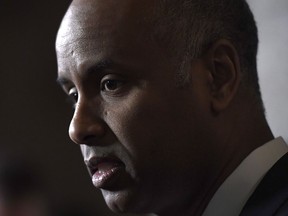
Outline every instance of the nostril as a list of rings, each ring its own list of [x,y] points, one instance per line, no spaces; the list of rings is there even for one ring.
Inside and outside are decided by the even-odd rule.
[[[87,135],[86,138],[85,136],[83,140],[89,140],[94,138],[96,136],[91,135]]]
[[[99,141],[105,134],[105,127],[104,123],[98,122],[99,121],[88,124],[79,124],[80,123],[76,124],[75,123],[70,125],[69,131],[69,135],[72,141],[78,144],[96,145]]]
[[[79,137],[77,138],[79,139],[75,139],[73,140],[76,144],[83,145],[97,145],[98,141],[99,143],[100,138],[97,136],[90,134],[92,135],[87,135]]]

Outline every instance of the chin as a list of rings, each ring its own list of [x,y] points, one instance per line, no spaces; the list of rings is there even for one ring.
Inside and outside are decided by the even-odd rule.
[[[105,201],[110,210],[116,213],[128,213],[145,214],[150,212],[151,214],[151,208],[150,211],[146,208],[144,207],[145,205],[142,201],[146,199],[142,199],[141,198],[142,202],[140,201],[139,197],[135,197],[136,192],[128,191],[129,190],[120,191],[114,192],[116,191],[110,191],[104,190],[102,189],[101,191]]]

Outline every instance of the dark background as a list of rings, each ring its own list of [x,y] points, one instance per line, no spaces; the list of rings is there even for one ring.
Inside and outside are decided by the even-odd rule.
[[[65,95],[55,82],[57,71],[56,59],[54,47],[56,34],[62,18],[70,2],[66,0],[54,0],[46,1],[28,0],[24,1],[18,0],[0,0],[0,40],[1,44],[0,53],[0,91],[1,95],[0,104],[0,130],[1,134],[0,157],[7,157],[12,161],[25,161],[30,164],[32,169],[36,169],[35,175],[41,176],[44,184],[43,193],[50,205],[61,211],[79,212],[79,215],[113,215],[107,208],[99,191],[94,188],[84,166],[79,147],[70,141],[67,133],[69,122],[72,112],[70,105],[65,102]]]

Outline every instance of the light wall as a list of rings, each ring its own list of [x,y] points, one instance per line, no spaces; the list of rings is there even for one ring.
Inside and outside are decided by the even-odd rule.
[[[269,123],[275,136],[283,136],[288,142],[288,53],[288,0],[248,0],[249,3],[254,13],[258,27],[259,33],[259,40],[258,69],[261,88],[265,107],[266,107],[267,117]]]

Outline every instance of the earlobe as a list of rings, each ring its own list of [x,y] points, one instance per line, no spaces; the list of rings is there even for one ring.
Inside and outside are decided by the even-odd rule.
[[[237,52],[234,46],[227,40],[221,39],[214,43],[208,51],[206,57],[208,62],[210,74],[209,75],[209,81],[211,97],[211,108],[213,112],[217,114],[221,112],[227,108],[234,97],[238,89],[241,77],[240,74],[240,66],[239,57]]]

